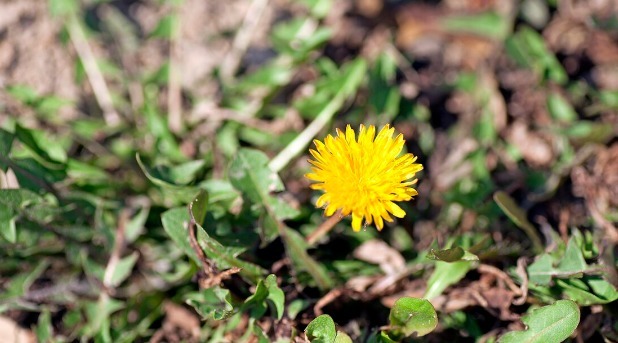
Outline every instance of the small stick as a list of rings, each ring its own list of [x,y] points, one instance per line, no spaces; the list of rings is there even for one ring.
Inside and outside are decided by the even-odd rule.
[[[115,237],[114,245],[109,259],[105,269],[103,280],[103,284],[107,291],[110,292],[114,286],[112,282],[113,275],[120,260],[123,249],[124,251],[125,241],[125,234],[126,224],[129,219],[129,213],[127,210],[123,210],[120,215],[117,226]]]
[[[258,24],[268,4],[269,0],[253,0],[246,13],[241,27],[238,31],[235,37],[230,51],[225,58],[221,67],[221,74],[224,79],[228,80],[232,79],[240,63],[242,57],[247,49],[256,30]]]
[[[115,126],[119,124],[121,120],[119,115],[114,108],[111,95],[104,78],[98,66],[93,52],[79,23],[74,15],[70,15],[68,22],[68,29],[70,38],[81,61],[84,67],[86,74],[91,85],[96,99],[103,112],[104,120],[108,126]]]
[[[327,220],[322,223],[316,230],[311,233],[306,237],[306,241],[308,245],[312,245],[315,243],[332,229],[343,217],[341,214],[341,211],[338,211]]]
[[[172,7],[173,12],[173,16],[171,33],[169,45],[169,71],[168,94],[168,124],[171,131],[177,134],[182,130],[182,108],[181,85],[181,77],[178,65],[178,48],[181,35],[179,15],[178,5]]]

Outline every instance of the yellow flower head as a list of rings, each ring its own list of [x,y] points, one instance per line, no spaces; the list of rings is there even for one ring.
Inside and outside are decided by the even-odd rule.
[[[367,128],[361,124],[357,140],[353,129],[348,124],[345,133],[337,128],[337,136],[328,135],[323,142],[314,140],[317,150],[310,149],[311,154],[315,160],[310,160],[313,172],[305,175],[309,180],[317,181],[310,187],[324,192],[315,203],[317,207],[325,207],[325,216],[330,216],[340,209],[343,216],[352,215],[352,226],[355,231],[360,231],[363,219],[367,225],[375,222],[379,231],[384,227],[383,219],[392,223],[391,214],[402,219],[406,214],[395,202],[409,200],[419,193],[412,187],[418,179],[411,180],[415,174],[423,169],[422,165],[415,162],[417,158],[411,152],[399,156],[405,143],[402,133],[393,139],[394,129],[386,124],[376,136],[376,128],[372,124]]]

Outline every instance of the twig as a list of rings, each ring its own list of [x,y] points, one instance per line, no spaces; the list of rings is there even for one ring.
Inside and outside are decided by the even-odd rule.
[[[522,278],[522,283],[520,288],[521,292],[521,296],[518,298],[513,300],[513,304],[518,305],[522,305],[526,302],[528,293],[528,287],[529,281],[528,276],[526,270],[527,262],[525,257],[520,257],[517,262],[517,266],[516,271],[518,275]]]
[[[219,284],[224,280],[230,278],[232,275],[240,272],[242,268],[235,267],[219,272],[215,265],[207,258],[197,241],[195,233],[196,222],[192,210],[193,202],[191,202],[188,207],[191,220],[190,220],[188,228],[189,234],[189,238],[191,246],[198,256],[205,276],[200,278],[198,282],[201,288],[207,289]]]
[[[345,100],[345,96],[343,92],[339,92],[310,124],[290,143],[277,155],[273,158],[269,164],[270,169],[276,172],[281,171],[289,162],[303,151],[303,150],[309,143],[330,121],[336,112],[343,104]]]
[[[208,275],[213,275],[218,272],[216,267],[208,260],[203,251],[199,245],[196,238],[195,230],[196,222],[193,216],[192,211],[192,202],[189,206],[189,208],[191,219],[189,223],[188,230],[190,243],[193,250],[194,250],[198,257],[202,266],[202,270]]]
[[[178,134],[182,129],[183,120],[182,119],[182,108],[181,87],[180,82],[181,78],[178,66],[178,48],[180,37],[180,25],[178,5],[173,5],[173,16],[171,33],[169,45],[169,72],[168,95],[168,124],[171,131]]]
[[[322,314],[322,308],[336,299],[341,296],[344,292],[342,288],[337,288],[330,291],[316,302],[313,309],[316,316],[318,316]]]
[[[70,38],[81,61],[84,67],[86,74],[91,85],[96,99],[103,112],[104,120],[108,126],[115,126],[119,124],[121,120],[119,115],[114,108],[112,98],[104,78],[97,64],[95,56],[75,15],[70,15],[68,19],[68,29]]]
[[[327,220],[322,223],[316,230],[312,232],[306,237],[306,241],[308,245],[312,245],[316,242],[332,229],[342,218],[341,211],[334,214]]]
[[[221,75],[224,80],[228,80],[232,79],[239,65],[241,60],[249,45],[252,37],[262,16],[268,4],[269,0],[253,0],[246,13],[241,27],[238,31],[233,41],[231,49],[224,60],[221,67]]]
[[[517,295],[521,295],[521,290],[505,272],[493,266],[485,264],[480,264],[477,269],[480,273],[484,273],[491,274],[501,280],[505,282],[508,287],[513,293]]]

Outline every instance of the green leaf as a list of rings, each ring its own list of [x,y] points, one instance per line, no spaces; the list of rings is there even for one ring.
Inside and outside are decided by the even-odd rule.
[[[310,304],[311,303],[307,300],[303,299],[294,299],[288,304],[287,309],[287,316],[291,319],[295,319],[298,314],[302,311],[306,309]]]
[[[224,269],[232,267],[237,267],[242,269],[240,275],[246,278],[250,281],[256,283],[265,272],[262,268],[252,263],[238,259],[237,256],[243,252],[245,248],[223,246],[220,242],[208,235],[201,225],[196,224],[197,239],[200,247],[204,250],[206,257],[214,261],[219,269]],[[168,210],[162,214],[162,222],[165,231],[180,248],[199,265],[201,263],[196,253],[191,246],[187,229],[190,221],[190,217],[187,208],[183,207]]]
[[[50,168],[57,169],[62,167],[57,164],[66,162],[67,158],[66,150],[65,152],[61,145],[57,143],[57,138],[47,137],[44,131],[33,130],[27,129],[19,125],[16,125],[15,130],[15,137],[19,140],[33,152],[35,156],[39,158],[40,163],[51,162],[44,164]]]
[[[558,265],[557,270],[562,273],[567,274],[573,275],[585,272],[588,268],[582,253],[575,240],[576,239],[571,238],[568,242],[566,250],[563,256]]]
[[[319,316],[310,322],[305,330],[306,335],[308,340],[312,343],[334,343],[337,335],[335,324],[332,318],[328,314],[324,314]]]
[[[349,335],[348,336],[345,332],[339,331],[337,331],[337,333],[334,343],[353,343],[353,342]]]
[[[553,264],[553,260],[551,256],[547,254],[543,254],[533,263],[527,268],[529,280],[531,282],[540,285],[549,285],[551,281],[552,275],[555,275]]]
[[[558,343],[567,339],[575,330],[579,324],[580,316],[579,308],[573,301],[567,300],[559,300],[553,304],[534,310],[522,318],[522,322],[528,327],[523,331],[512,331],[502,336],[497,342],[501,343]]]
[[[269,300],[274,308],[274,314],[279,321],[282,318],[285,304],[285,296],[282,290],[278,286],[276,277],[274,274],[270,274],[266,279],[259,281],[256,287],[256,290],[253,295],[246,299],[244,304],[246,308],[257,305],[261,305],[265,300]]]
[[[433,306],[428,300],[409,297],[402,297],[396,301],[390,312],[389,319],[390,325],[389,336],[398,339],[415,335],[415,337],[423,336],[433,331],[436,327],[438,322],[437,315]]]
[[[195,179],[197,173],[201,171],[206,163],[202,160],[196,160],[183,163],[176,166],[158,165],[152,168],[146,167],[139,154],[136,154],[136,159],[140,167],[149,180],[151,180],[156,185],[164,187],[181,188]]]
[[[554,268],[554,260],[550,255],[546,254],[541,255],[538,259],[527,268],[530,281],[538,285],[549,285],[552,277],[564,278],[581,277],[586,272],[591,269],[586,263],[581,250],[575,238],[571,237],[564,253],[559,260],[558,266]]]
[[[427,288],[423,298],[432,299],[440,295],[449,286],[458,282],[466,275],[469,270],[473,269],[473,262],[465,261],[461,261],[449,263],[440,261],[437,261],[433,272],[428,281]]]
[[[251,203],[258,204],[265,209],[265,218],[261,227],[261,236],[264,242],[269,242],[276,238],[279,234],[279,226],[278,221],[295,216],[298,212],[279,199],[270,195],[270,193],[275,192],[282,191],[284,186],[277,173],[273,172],[268,166],[269,159],[265,154],[259,151],[251,149],[240,149],[228,168],[230,181],[233,186],[243,194]]]
[[[270,193],[283,190],[284,186],[277,174],[268,168],[269,159],[265,154],[257,150],[249,149],[240,149],[231,163],[228,170],[230,180],[233,186],[247,196],[248,199],[255,203],[268,204],[270,200]]]
[[[167,39],[171,38],[174,27],[175,27],[177,18],[172,15],[167,15],[162,18],[157,24],[154,30],[150,33],[150,37],[155,38],[163,38]]]
[[[73,13],[79,8],[78,1],[76,0],[49,0],[49,10],[53,16],[61,16]]]
[[[298,0],[305,4],[310,10],[311,14],[315,17],[319,19],[326,17],[330,10],[332,6],[333,2],[332,0]]]
[[[541,35],[529,27],[523,26],[520,30],[506,40],[505,48],[509,55],[521,66],[530,68],[540,77],[544,80],[550,80],[559,84],[563,84],[568,81],[568,77],[564,69],[553,53],[545,46],[545,41]]]
[[[563,133],[568,136],[570,140],[577,144],[592,143],[604,144],[615,135],[615,131],[611,124],[605,123],[586,121],[578,121],[563,130]]]
[[[500,40],[505,39],[509,33],[510,27],[509,21],[505,17],[493,12],[486,12],[475,15],[465,15],[447,16],[441,23],[444,28],[449,31],[459,33],[465,32]]]
[[[203,319],[207,319],[212,316],[213,319],[219,320],[226,319],[232,316],[236,311],[236,310],[232,303],[230,291],[217,286],[211,288],[205,289],[199,292],[188,294],[185,298],[186,303],[194,308]]]
[[[126,278],[130,276],[134,266],[138,259],[139,255],[137,252],[132,253],[132,254],[120,259],[112,275],[111,281],[111,285],[116,287],[120,285]]]
[[[188,231],[189,215],[186,208],[181,208],[171,209],[163,213],[161,217],[163,227],[165,231],[178,247],[198,265],[200,265],[201,261],[191,246]]]
[[[446,262],[467,261],[479,260],[478,256],[469,252],[465,250],[460,247],[455,247],[453,248],[439,250],[431,249],[429,253],[427,254],[427,258],[434,260],[442,261]]]
[[[618,290],[609,282],[598,276],[591,275],[580,279],[574,279],[556,280],[556,287],[562,290],[564,295],[578,304],[584,306],[588,306],[598,304],[606,304],[614,301],[618,299]]]
[[[307,246],[305,241],[302,235],[294,230],[285,227],[285,233],[282,237],[284,242],[287,254],[290,258],[296,271],[305,271],[311,275],[320,289],[325,290],[333,287],[333,281],[322,265],[309,256],[306,250]]]
[[[16,243],[17,237],[17,233],[16,229],[15,222],[16,215],[11,208],[3,206],[0,209],[0,235],[10,243],[12,244]]]
[[[504,192],[499,191],[494,194],[494,200],[508,217],[512,221],[525,232],[530,240],[532,241],[533,247],[536,253],[542,253],[544,249],[540,238],[534,227],[528,220],[525,212],[515,203],[514,199]]]
[[[52,207],[43,205],[43,199],[36,194],[26,189],[0,189],[0,235],[10,242],[15,244],[17,237],[15,221],[18,215],[26,215],[29,219],[36,220],[43,222],[48,221],[55,212]]]
[[[1,128],[0,129],[0,157],[4,157],[8,156],[11,150],[12,144],[14,139],[14,135],[11,133]]]
[[[53,334],[53,328],[51,320],[51,314],[49,310],[45,309],[40,313],[37,324],[34,330],[37,338],[37,342],[52,342]]]
[[[18,298],[23,296],[50,265],[50,263],[46,258],[37,263],[35,267],[29,266],[28,271],[14,276],[9,280],[7,285],[4,286],[4,290],[0,294],[0,302],[13,298]]]
[[[107,297],[100,297],[98,302],[90,302],[85,305],[85,310],[88,321],[87,325],[83,329],[83,337],[82,338],[95,336],[104,327],[109,326],[109,323],[111,314],[121,309],[126,306],[124,302]]]
[[[549,112],[552,116],[554,118],[560,121],[568,123],[575,121],[578,118],[577,114],[573,108],[560,94],[556,93],[552,93],[548,95],[547,101],[547,105]]]

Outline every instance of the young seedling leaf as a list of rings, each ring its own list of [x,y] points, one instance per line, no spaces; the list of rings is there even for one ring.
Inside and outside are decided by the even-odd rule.
[[[324,314],[317,317],[311,321],[305,330],[306,335],[308,340],[312,343],[334,343],[337,335],[335,324],[332,318],[328,314]]]
[[[438,322],[437,315],[433,306],[428,300],[409,297],[402,297],[396,301],[390,312],[389,319],[390,325],[389,336],[395,338],[394,339],[413,336],[418,337],[423,336],[433,331],[436,327]]]

